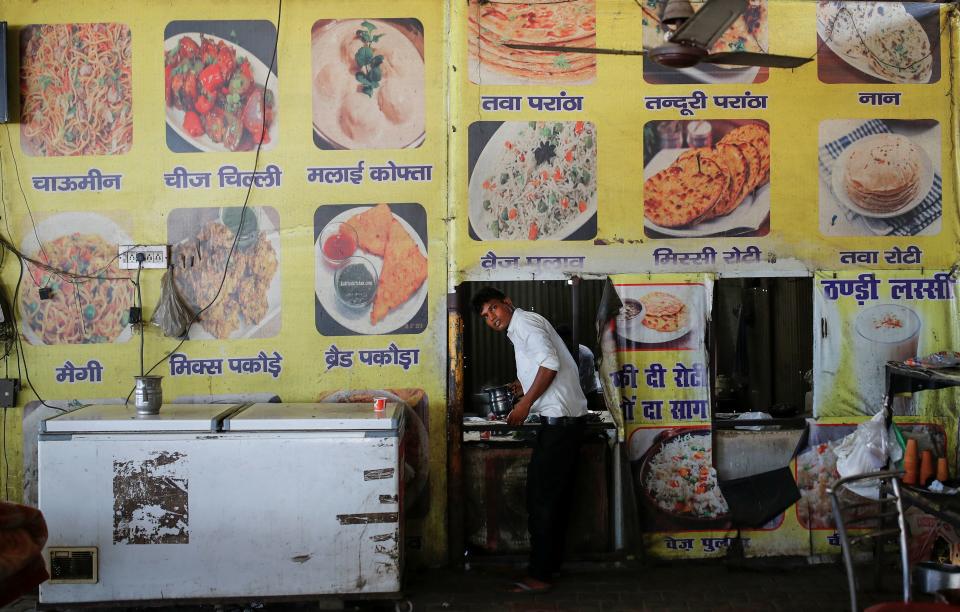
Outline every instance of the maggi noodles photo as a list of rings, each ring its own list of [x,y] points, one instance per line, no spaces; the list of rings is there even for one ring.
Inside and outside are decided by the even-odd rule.
[[[103,215],[90,213],[63,213],[48,217],[37,225],[36,234],[29,232],[21,248],[27,256],[63,273],[27,262],[29,277],[24,279],[18,300],[22,333],[29,344],[39,345],[103,343],[130,340],[131,334],[129,326],[129,308],[134,305],[135,286],[129,272],[119,269],[116,245],[132,242],[115,221]],[[40,299],[39,288],[51,289],[50,299]]]

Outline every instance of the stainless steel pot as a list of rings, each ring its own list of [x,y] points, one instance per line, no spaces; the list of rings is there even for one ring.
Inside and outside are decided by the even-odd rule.
[[[134,403],[138,415],[158,415],[163,401],[161,382],[163,376],[135,376]]]
[[[921,592],[929,594],[945,589],[956,589],[960,588],[960,567],[932,562],[919,562],[914,570],[914,574],[917,586]]]
[[[505,417],[512,410],[515,399],[509,385],[502,385],[498,386],[484,387],[479,393],[473,394],[477,405],[483,414],[492,414],[498,417]]]

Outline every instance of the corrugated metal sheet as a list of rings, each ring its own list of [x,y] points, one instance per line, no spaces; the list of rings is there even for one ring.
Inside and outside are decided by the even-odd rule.
[[[463,344],[465,359],[466,412],[470,412],[470,395],[486,384],[499,384],[516,379],[513,352],[505,334],[492,332],[471,309],[470,299],[474,292],[485,286],[493,286],[508,295],[516,306],[541,314],[556,326],[564,323],[573,325],[573,287],[565,281],[514,281],[510,282],[476,283],[464,283],[458,289],[460,309],[464,314],[464,335]],[[604,280],[581,280],[578,289],[579,314],[577,318],[579,333],[579,342],[593,349],[595,330],[594,322],[603,288]]]
[[[717,373],[727,375],[738,385],[737,400],[720,407],[725,410],[748,410],[767,411],[772,404],[790,404],[802,409],[805,388],[803,373],[812,367],[812,279],[802,278],[719,279],[715,292],[716,300],[712,330],[715,343],[713,359]]]

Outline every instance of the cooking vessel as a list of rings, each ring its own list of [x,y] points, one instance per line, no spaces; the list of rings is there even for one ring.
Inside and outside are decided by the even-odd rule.
[[[515,399],[509,385],[500,385],[483,387],[480,392],[474,394],[475,403],[482,413],[488,415],[492,414],[497,417],[505,417],[513,408]]]

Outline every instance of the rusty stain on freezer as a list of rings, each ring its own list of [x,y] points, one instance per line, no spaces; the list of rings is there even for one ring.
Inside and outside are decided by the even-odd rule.
[[[189,544],[189,531],[187,457],[182,452],[151,452],[142,459],[113,460],[113,540],[114,544]]]
[[[398,512],[389,512],[387,513],[370,513],[348,514],[341,514],[337,515],[337,519],[341,525],[373,524],[374,523],[395,523],[399,521]]]
[[[385,468],[381,469],[364,470],[363,475],[365,481],[387,479],[392,478],[395,472],[395,468]]]

